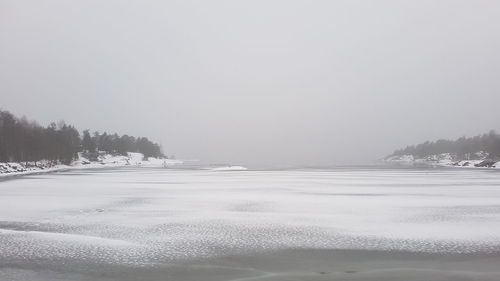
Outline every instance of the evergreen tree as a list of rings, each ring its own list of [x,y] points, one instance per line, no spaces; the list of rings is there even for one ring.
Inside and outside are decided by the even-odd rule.
[[[82,147],[83,151],[88,152],[95,152],[97,148],[97,146],[94,139],[90,136],[89,130],[88,129],[84,131],[83,130]]]
[[[108,153],[125,155],[129,152],[138,152],[142,153],[147,157],[163,157],[161,147],[144,137],[138,138],[126,135],[119,136],[117,133],[110,135],[105,132],[101,134],[97,132],[91,137],[89,130],[85,130],[81,139],[79,133],[73,126],[68,125],[61,121],[57,124],[53,123],[44,128],[35,122],[30,121],[25,118],[18,118],[6,111],[0,111],[0,162],[35,162],[43,159],[56,163],[70,164],[73,160],[77,158],[78,152],[85,152],[90,160],[97,160],[97,152],[102,151]],[[494,147],[492,143],[491,148]]]
[[[409,146],[403,149],[396,150],[391,156],[398,155],[413,155],[414,157],[423,158],[433,155],[448,153],[454,156],[458,159],[472,160],[473,159],[479,157],[476,153],[483,152],[492,160],[500,160],[500,135],[494,131],[490,131],[489,133],[469,138],[462,137],[454,141],[450,140],[438,140],[434,142],[427,142],[413,146]]]

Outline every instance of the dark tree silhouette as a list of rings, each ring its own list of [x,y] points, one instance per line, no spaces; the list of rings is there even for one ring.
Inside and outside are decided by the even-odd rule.
[[[83,131],[82,144],[82,149],[83,151],[91,153],[91,152],[95,152],[97,148],[97,146],[94,140],[90,135],[89,130],[85,130]]]
[[[62,121],[57,125],[53,123],[46,127],[41,126],[35,122],[29,121],[25,118],[18,118],[6,111],[0,111],[0,162],[36,162],[42,160],[47,160],[53,163],[60,163],[69,164],[77,158],[78,152],[83,152],[95,159],[98,152],[101,151],[106,153],[126,155],[127,152],[138,152],[143,153],[145,157],[164,157],[159,145],[150,141],[146,138],[137,138],[127,135],[119,136],[117,133],[110,135],[105,132],[100,134],[96,131],[92,137],[89,130],[84,130],[82,138],[74,127],[66,124]]]
[[[480,151],[487,153],[487,157],[493,160],[500,160],[500,135],[493,130],[486,134],[475,136],[470,138],[462,137],[454,141],[450,140],[438,140],[434,142],[427,142],[416,145],[409,146],[403,149],[396,150],[391,156],[408,155],[412,155],[419,158],[424,158],[431,155],[435,155],[445,153],[449,153],[459,159],[473,159],[479,157],[475,154]]]

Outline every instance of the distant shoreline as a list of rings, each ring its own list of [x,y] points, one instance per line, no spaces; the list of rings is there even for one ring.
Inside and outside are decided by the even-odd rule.
[[[480,168],[485,169],[500,169],[500,161],[494,161],[486,158],[480,159],[467,160],[459,159],[455,159],[448,153],[444,153],[437,155],[431,155],[427,157],[423,158],[419,158],[412,155],[396,155],[390,156],[384,159],[383,158],[383,162],[388,163],[406,166],[420,165],[423,166],[434,166],[456,168],[465,168],[476,169]]]
[[[43,161],[39,161],[40,164],[28,163],[29,164],[14,162],[4,163],[0,163],[0,180],[2,179],[21,176],[61,172],[73,170],[114,168],[133,167],[163,167],[179,165],[184,162],[180,160],[165,159],[149,157],[146,161],[141,153],[128,153],[127,156],[121,155],[115,155],[105,154],[97,161],[90,161],[80,155],[79,158],[70,165],[63,165],[61,164],[51,165]]]

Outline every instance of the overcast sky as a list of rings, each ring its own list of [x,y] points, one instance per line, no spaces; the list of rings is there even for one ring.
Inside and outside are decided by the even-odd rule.
[[[397,148],[422,141],[473,135],[500,128],[500,1],[491,0],[339,1],[254,0],[250,1],[188,1],[122,1],[82,1],[0,0],[0,108],[45,124],[62,119],[80,128],[145,136],[162,144],[166,153],[181,158],[199,158],[208,162],[250,165],[314,165],[359,163],[382,157]]]

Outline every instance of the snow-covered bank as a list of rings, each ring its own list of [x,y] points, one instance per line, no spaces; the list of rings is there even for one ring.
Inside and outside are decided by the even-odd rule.
[[[413,155],[396,155],[390,156],[384,159],[385,162],[404,165],[422,165],[437,166],[456,167],[479,168],[495,168],[500,169],[500,161],[495,161],[490,159],[487,153],[481,151],[468,156],[469,159],[461,159],[450,153],[446,153],[431,155],[424,158],[420,158]]]
[[[248,168],[241,166],[225,166],[221,167],[211,168],[212,171],[244,171],[248,170]]]
[[[14,162],[4,163],[0,163],[0,177],[5,176],[17,175],[34,174],[44,172],[51,172],[75,169],[114,167],[136,166],[147,167],[163,167],[179,165],[183,163],[183,161],[179,160],[156,158],[152,157],[144,158],[143,154],[139,153],[130,152],[126,155],[119,155],[103,154],[99,155],[97,161],[91,161],[79,153],[78,158],[69,165],[57,164],[52,164],[48,161],[44,160],[35,162],[20,163]]]

